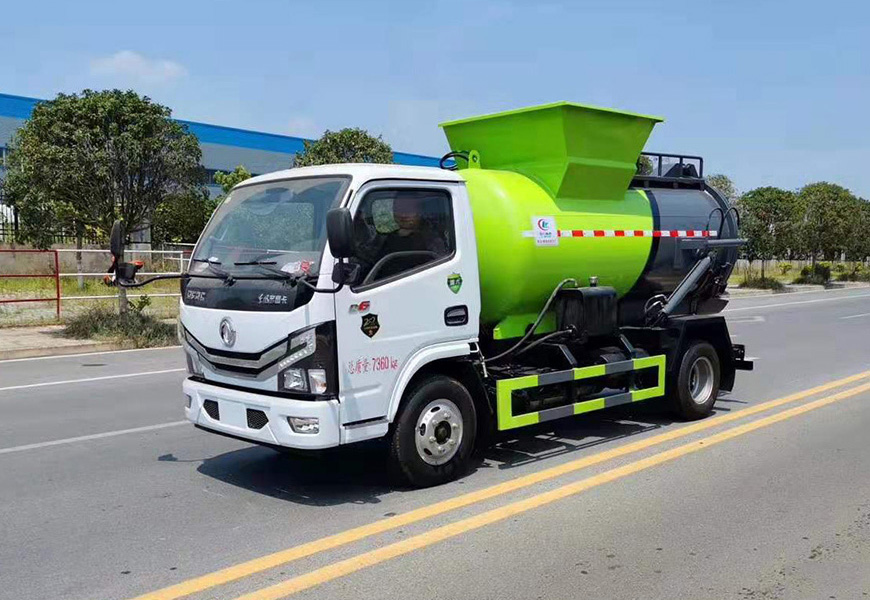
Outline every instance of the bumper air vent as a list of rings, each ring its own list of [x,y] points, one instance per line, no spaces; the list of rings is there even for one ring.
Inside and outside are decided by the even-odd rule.
[[[217,402],[213,400],[205,400],[203,403],[203,407],[207,414],[214,420],[220,420],[219,406]]]
[[[255,409],[246,409],[247,423],[249,428],[258,430],[263,428],[268,422],[268,418],[263,411]]]

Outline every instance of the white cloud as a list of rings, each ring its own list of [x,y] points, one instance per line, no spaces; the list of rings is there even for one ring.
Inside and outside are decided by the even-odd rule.
[[[130,50],[122,50],[110,56],[92,60],[90,66],[91,74],[127,84],[144,84],[148,85],[165,84],[186,76],[187,72],[184,66],[174,61],[159,59],[151,59]]]

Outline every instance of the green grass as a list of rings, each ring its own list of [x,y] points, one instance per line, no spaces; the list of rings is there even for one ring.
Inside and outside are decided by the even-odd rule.
[[[45,278],[0,278],[0,299],[46,298],[46,302],[0,304],[0,327],[31,325],[57,324],[81,314],[93,308],[100,308],[108,311],[117,310],[117,298],[95,299],[75,299],[84,296],[117,296],[117,288],[105,286],[99,278],[84,278],[84,288],[78,288],[77,278],[61,278],[62,313],[59,321],[56,316],[54,300],[55,294],[55,280]],[[152,294],[179,294],[179,282],[175,280],[157,281],[143,288],[128,290],[128,297],[135,303],[134,294],[149,294],[150,303],[144,312],[156,318],[172,318],[178,315],[178,297],[156,297]]]
[[[54,297],[56,292],[54,279],[44,278],[0,278],[0,296],[17,297]],[[77,277],[63,277],[61,281],[61,297],[68,297],[106,295],[117,294],[116,288],[106,286],[100,279],[93,277],[84,277],[84,286],[79,289]],[[164,280],[155,282],[141,289],[141,293],[179,293],[179,280]],[[140,293],[140,291],[132,291],[128,293]]]
[[[161,321],[136,309],[131,309],[120,315],[115,311],[102,307],[93,307],[69,320],[63,332],[63,336],[79,339],[92,339],[125,343],[137,348],[166,346],[177,344],[175,326]]]
[[[770,277],[766,277],[756,276],[752,274],[747,274],[739,283],[739,288],[767,289],[765,290],[782,291],[786,286],[778,279]]]

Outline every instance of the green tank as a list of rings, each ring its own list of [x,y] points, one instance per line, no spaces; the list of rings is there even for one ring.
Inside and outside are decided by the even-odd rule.
[[[492,327],[495,340],[521,336],[560,281],[574,277],[582,286],[596,276],[600,285],[613,286],[622,300],[634,289],[645,288],[643,301],[656,291],[668,292],[692,265],[672,271],[673,247],[656,263],[656,254],[663,249],[652,233],[662,227],[659,205],[669,192],[656,191],[657,202],[646,189],[630,189],[640,154],[652,130],[661,118],[570,103],[559,103],[442,123],[452,151],[466,154],[469,160],[457,159],[460,174],[466,181],[477,239],[483,325]],[[667,225],[676,228],[705,228],[710,212],[719,202],[702,190],[694,190],[690,199],[683,194],[676,202],[676,213]],[[642,285],[658,263],[664,270],[651,279]],[[546,321],[541,331],[550,328]]]

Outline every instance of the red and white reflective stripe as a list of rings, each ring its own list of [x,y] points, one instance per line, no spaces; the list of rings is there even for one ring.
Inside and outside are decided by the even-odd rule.
[[[716,237],[717,231],[697,230],[558,230],[558,237],[669,237],[676,238],[689,237]],[[536,231],[523,231],[523,237],[536,237]]]

